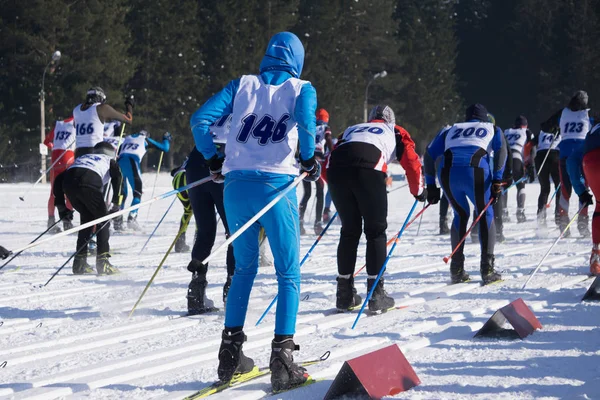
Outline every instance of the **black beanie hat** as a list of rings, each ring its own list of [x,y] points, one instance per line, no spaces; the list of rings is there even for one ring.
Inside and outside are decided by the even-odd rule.
[[[519,115],[515,120],[514,124],[516,128],[517,127],[523,127],[528,125],[528,122],[526,117],[522,115]]]
[[[465,117],[465,121],[467,121],[475,119],[479,120],[483,122],[488,122],[488,112],[485,106],[481,104],[477,103],[469,106],[466,110]]]

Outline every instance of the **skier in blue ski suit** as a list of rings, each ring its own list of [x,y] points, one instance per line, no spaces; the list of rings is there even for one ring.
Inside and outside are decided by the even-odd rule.
[[[123,142],[119,148],[119,152],[118,163],[123,175],[124,179],[122,187],[122,200],[120,204],[122,210],[125,205],[125,200],[128,194],[128,190],[127,185],[131,186],[133,194],[132,206],[140,203],[142,194],[142,184],[140,163],[145,154],[149,145],[151,145],[164,152],[168,152],[170,148],[171,134],[167,132],[163,135],[163,141],[159,142],[150,138],[148,133],[144,130],[124,138]],[[130,229],[138,230],[137,217],[138,210],[133,210],[128,217],[128,225]],[[122,220],[115,220],[115,229],[119,230],[122,226]]]
[[[495,131],[493,124],[489,122],[487,109],[482,104],[474,104],[467,108],[465,122],[455,124],[450,128],[439,133],[428,146],[424,159],[425,174],[429,204],[436,204],[440,199],[440,190],[435,184],[436,170],[436,160],[443,156],[438,171],[438,177],[443,190],[454,210],[454,218],[451,231],[452,248],[455,248],[466,233],[470,214],[469,200],[474,205],[478,215],[490,200],[497,201],[501,194],[502,180],[507,154],[507,149],[501,131]],[[479,228],[479,236],[481,248],[481,257],[480,270],[483,283],[487,284],[502,279],[494,268],[495,229],[493,208],[489,207],[483,216]],[[469,280],[469,276],[464,270],[464,241],[452,258],[450,269],[452,282],[459,283]],[[492,151],[494,156],[492,165]]]
[[[304,59],[304,47],[293,33],[282,32],[272,36],[260,66],[260,75],[246,75],[232,81],[194,113],[190,122],[197,149],[207,161],[211,172],[221,179],[221,173],[225,176],[224,203],[230,229],[233,234],[290,184],[298,174],[299,167],[294,157],[299,140],[300,148],[300,169],[309,174],[306,179],[316,181],[320,175],[320,164],[314,159],[316,123],[316,92],[310,82],[300,80]],[[293,362],[292,352],[298,348],[293,341],[300,290],[299,249],[299,218],[296,191],[292,190],[234,242],[235,270],[226,307],[225,323],[219,355],[218,375],[221,381],[229,381],[235,372],[246,372],[252,369],[254,362],[243,354],[242,347],[245,337],[243,330],[250,292],[258,269],[259,247],[259,229],[264,226],[273,254],[278,283],[278,300],[270,365],[273,390],[283,390],[303,384],[307,378],[306,370]],[[224,160],[219,157],[209,131],[209,126],[220,117],[232,113],[231,127]]]

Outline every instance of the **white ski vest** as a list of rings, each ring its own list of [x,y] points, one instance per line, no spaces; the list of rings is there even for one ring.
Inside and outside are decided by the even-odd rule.
[[[85,147],[92,147],[103,140],[104,132],[104,125],[98,116],[96,108],[100,103],[94,104],[84,111],[81,110],[81,104],[76,107],[73,111],[74,123],[76,131],[76,148]]]
[[[110,121],[112,122],[108,122],[104,123],[104,129],[103,136],[105,137],[109,137],[117,135],[117,136],[121,133],[116,130],[121,126],[121,122],[119,121]]]
[[[70,122],[56,121],[54,131],[53,150],[74,150],[76,137],[75,133],[75,129],[74,124],[72,119]]]
[[[393,157],[396,146],[396,135],[392,126],[382,122],[373,122],[358,124],[347,128],[340,139],[339,147],[350,142],[358,142],[367,143],[375,146],[381,151],[382,155],[378,163],[375,167],[376,170],[383,171],[385,167]]]
[[[146,153],[146,136],[142,135],[138,135],[134,137],[133,135],[129,135],[124,139],[120,149],[120,155],[127,154],[135,155],[140,162]]]
[[[517,158],[523,161],[523,151],[525,144],[527,140],[527,128],[511,128],[505,130],[504,133],[509,146],[512,153],[512,158]]]
[[[562,140],[573,139],[580,140],[584,140],[591,127],[589,116],[589,109],[577,111],[572,111],[566,107],[562,112],[560,119],[560,132]]]
[[[67,169],[78,168],[85,168],[93,171],[101,177],[103,185],[107,183],[110,179],[110,173],[109,175],[111,157],[107,155],[103,154],[86,154],[75,159],[74,163]]]
[[[458,123],[452,126],[446,135],[445,144],[446,149],[469,146],[475,146],[483,149],[490,153],[490,146],[494,136],[494,127],[492,123],[484,122],[465,122],[463,123]]]
[[[556,134],[556,139],[554,134],[543,132],[545,131],[540,131],[538,139],[538,151],[543,150],[556,150],[561,140],[560,134]]]
[[[225,151],[226,155],[223,167],[223,173],[239,170],[248,170],[289,175],[298,175],[299,169],[295,156],[298,143],[298,127],[294,117],[295,104],[303,85],[308,82],[292,77],[280,85],[269,85],[264,83],[259,76],[251,75],[241,76],[239,89],[235,95],[231,123],[230,136]]]

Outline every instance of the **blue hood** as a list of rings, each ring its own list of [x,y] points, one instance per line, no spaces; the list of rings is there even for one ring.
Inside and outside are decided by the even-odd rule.
[[[270,41],[260,66],[260,73],[271,71],[286,71],[296,78],[300,78],[303,66],[305,53],[304,48],[299,38],[291,32],[281,32],[274,35]]]

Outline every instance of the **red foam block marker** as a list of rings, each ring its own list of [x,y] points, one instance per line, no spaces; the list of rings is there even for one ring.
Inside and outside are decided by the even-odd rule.
[[[386,396],[392,396],[416,386],[421,383],[418,377],[398,346],[395,344],[381,349],[347,361],[343,365],[324,398],[324,400],[330,400],[345,395],[358,395],[367,396],[372,399],[380,399]]]
[[[492,316],[474,336],[492,336],[498,334],[499,331],[506,331],[503,327],[506,322],[510,324],[521,339],[523,339],[531,334],[537,329],[541,329],[542,325],[532,311],[525,303],[521,297],[496,311]]]

